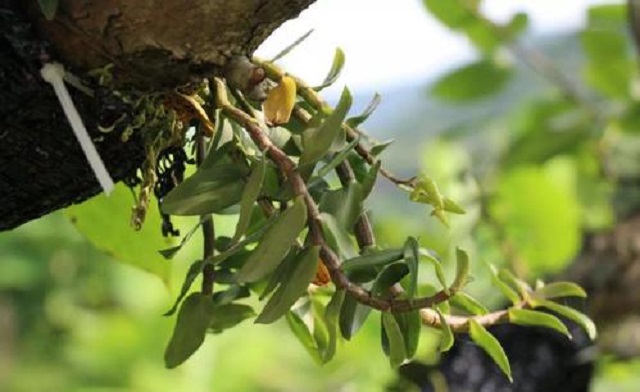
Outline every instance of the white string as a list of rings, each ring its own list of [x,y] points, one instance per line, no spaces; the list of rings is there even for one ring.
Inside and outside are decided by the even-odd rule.
[[[113,191],[114,183],[95,147],[86,129],[66,87],[63,80],[65,73],[63,66],[58,63],[46,63],[41,70],[41,74],[44,80],[52,85],[65,114],[84,153],[99,183],[106,194],[108,195]]]

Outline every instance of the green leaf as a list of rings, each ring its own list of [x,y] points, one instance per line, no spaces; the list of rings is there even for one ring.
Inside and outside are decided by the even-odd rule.
[[[312,335],[307,326],[298,314],[290,310],[286,315],[287,322],[290,328],[296,337],[306,350],[317,363],[322,363],[321,359],[320,359],[317,345]]]
[[[346,340],[350,340],[360,329],[368,317],[371,311],[370,307],[362,305],[351,295],[346,295],[343,301],[340,313],[339,324],[341,334]]]
[[[370,150],[370,154],[375,157],[379,156],[379,155],[387,149],[390,145],[394,143],[395,139],[391,139],[378,144],[375,144]]]
[[[356,116],[351,117],[345,121],[350,126],[354,128],[358,127],[360,125],[365,122],[376,109],[380,103],[382,99],[382,97],[379,93],[375,93],[374,96],[368,105],[362,113]]]
[[[339,224],[335,217],[326,213],[321,213],[320,215],[323,228],[323,232],[330,247],[342,258],[352,258],[356,253],[352,241],[348,233],[343,226]]]
[[[440,261],[433,256],[425,249],[420,249],[420,253],[427,261],[433,265],[436,275],[436,277],[444,290],[448,292],[449,289],[443,269]]]
[[[521,299],[517,292],[512,289],[509,285],[499,278],[497,268],[489,263],[489,267],[491,272],[493,285],[497,287],[501,291],[505,297],[511,301],[514,305],[520,303]]]
[[[202,260],[198,260],[191,265],[186,275],[179,294],[172,308],[167,311],[163,316],[170,316],[174,314],[183,298],[185,297],[194,281],[202,271],[206,262]]]
[[[367,199],[373,189],[374,186],[377,179],[378,174],[380,170],[382,162],[378,159],[366,173],[364,177],[361,182],[362,199],[364,200]]]
[[[325,310],[324,320],[329,334],[327,347],[321,355],[324,362],[328,362],[334,357],[336,349],[338,333],[338,327],[340,311],[345,297],[345,290],[338,288],[332,297]]]
[[[477,9],[479,1],[477,0],[462,1],[458,0],[443,1],[441,0],[423,0],[423,3],[431,15],[432,15],[449,28],[455,29],[459,29],[467,25],[475,20],[474,16],[467,7],[473,9]]]
[[[247,319],[255,316],[255,311],[249,306],[240,304],[229,303],[229,304],[221,305],[214,307],[209,327],[213,333],[220,333],[227,329],[234,327],[243,321]]]
[[[289,249],[295,242],[299,234],[305,226],[307,218],[307,209],[302,197],[298,197],[290,207],[279,216],[276,220],[267,230],[259,244],[254,250],[238,273],[237,280],[243,283],[257,281],[265,277],[277,267],[286,255]]]
[[[315,296],[311,296],[311,308],[313,320],[313,336],[316,343],[318,352],[320,353],[319,357],[322,364],[326,363],[322,354],[323,353],[327,352],[329,344],[329,332],[324,319],[325,309],[322,304]]]
[[[417,350],[422,326],[419,310],[416,309],[412,311],[399,313],[395,313],[394,316],[399,326],[403,336],[403,340],[405,344],[406,357],[409,359],[413,358]]]
[[[409,271],[409,282],[407,290],[407,295],[409,299],[414,298],[417,286],[418,277],[419,255],[419,248],[420,246],[417,240],[413,237],[408,237],[404,245],[403,254],[404,260],[408,267]]]
[[[336,48],[332,64],[330,69],[322,84],[319,86],[313,88],[318,91],[323,89],[332,85],[339,77],[341,73],[344,66],[345,61],[345,57],[344,52],[340,47]]]
[[[311,29],[297,39],[292,43],[273,57],[269,62],[273,63],[278,60],[282,58],[288,54],[310,36],[314,31],[315,30]]]
[[[440,311],[436,309],[436,311],[439,317],[441,325],[441,329],[442,335],[440,344],[439,349],[440,352],[446,352],[450,350],[454,343],[454,336],[448,323],[445,317]]]
[[[546,285],[536,290],[534,293],[536,296],[544,299],[548,299],[566,297],[575,297],[586,298],[587,295],[583,288],[576,284],[571,282],[553,282]]]
[[[527,326],[537,326],[552,329],[570,338],[572,338],[566,326],[556,317],[547,313],[524,309],[512,308],[508,310],[509,321],[515,324]]]
[[[409,269],[405,263],[398,262],[386,266],[378,275],[376,279],[373,284],[372,293],[377,294],[381,294],[385,293],[388,289],[401,280],[409,273]]]
[[[584,314],[572,308],[551,301],[543,300],[535,300],[529,301],[534,308],[543,307],[561,315],[575,322],[583,328],[587,333],[591,340],[595,339],[597,335],[596,326],[590,318]]]
[[[387,340],[389,345],[389,356],[391,367],[396,368],[402,364],[407,357],[405,349],[405,344],[402,332],[393,314],[388,312],[382,312],[382,319],[383,333]]]
[[[498,276],[501,280],[509,285],[518,291],[520,297],[524,299],[528,299],[532,290],[532,288],[523,280],[516,277],[508,270],[503,268],[498,271]]]
[[[330,150],[335,141],[339,135],[343,134],[342,124],[352,104],[352,95],[346,87],[343,91],[339,101],[333,112],[323,121],[319,127],[305,130],[302,136],[303,148],[302,155],[300,159],[299,166],[311,165],[324,157]]]
[[[254,163],[251,174],[243,191],[240,202],[240,212],[239,219],[236,226],[236,230],[231,243],[236,243],[245,233],[249,226],[254,205],[260,193],[266,170],[266,159],[261,159]]]
[[[469,331],[471,339],[487,353],[499,367],[512,383],[513,381],[509,361],[502,347],[497,339],[486,330],[483,326],[473,319],[469,319]]]
[[[450,298],[449,301],[451,305],[457,308],[465,311],[473,315],[484,315],[490,312],[488,309],[474,298],[468,294],[459,290],[455,295]]]
[[[457,214],[466,214],[466,211],[460,206],[452,200],[448,198],[444,198],[443,201],[443,208],[445,211]]]
[[[498,92],[504,87],[512,75],[512,69],[504,66],[498,65],[491,61],[483,60],[478,62],[466,65],[451,72],[440,79],[431,87],[431,94],[445,101],[460,102],[479,99]]]
[[[248,298],[251,294],[248,287],[235,284],[231,284],[229,288],[223,291],[215,292],[212,296],[212,300],[217,307],[229,304],[238,299],[243,298]],[[219,275],[221,271],[217,271],[216,275]]]
[[[166,368],[174,368],[186,361],[203,343],[207,329],[211,321],[213,305],[211,297],[198,293],[192,293],[184,301],[179,310],[175,327],[171,338],[164,355]]]
[[[456,257],[457,261],[456,274],[454,281],[450,288],[451,290],[455,292],[463,288],[467,284],[469,272],[469,258],[467,253],[463,250],[459,248],[456,248]]]
[[[108,197],[102,194],[92,198],[80,204],[69,207],[65,210],[65,214],[79,232],[97,248],[110,255],[116,260],[158,276],[166,285],[169,281],[172,267],[156,250],[173,244],[161,235],[161,219],[155,202],[149,203],[145,224],[139,231],[135,231],[130,227],[131,208],[134,201],[128,188],[123,184],[117,184],[113,193]]]
[[[312,246],[300,252],[296,260],[294,268],[281,283],[267,303],[255,322],[266,324],[274,322],[287,312],[306,291],[314,276],[318,266],[320,246]]]
[[[619,3],[621,4],[599,4],[590,6],[587,11],[588,28],[615,30],[620,30],[626,27],[628,22],[627,7],[625,4]]]
[[[38,0],[38,3],[43,14],[48,21],[52,21],[55,17],[56,12],[58,8],[59,2],[59,0]]]
[[[359,142],[360,138],[356,138],[351,141],[348,145],[332,158],[330,162],[318,170],[314,178],[309,181],[308,187],[312,186],[316,182],[320,181],[333,170],[344,161],[346,160],[353,149]]]
[[[323,196],[320,203],[319,208],[321,212],[326,213],[334,217],[340,226],[347,231],[351,231],[360,215],[362,214],[363,202],[361,186],[356,181],[351,181],[343,188],[327,192]]]
[[[198,170],[195,174],[189,177],[163,198],[161,208],[164,213],[172,215],[204,215],[219,212],[239,202],[245,185],[243,178],[248,174],[248,170],[245,166],[233,163],[216,165]]]
[[[284,281],[289,273],[294,270],[298,257],[299,257],[298,246],[294,246],[288,253],[284,260],[280,263],[271,275],[267,284],[261,293],[259,299],[261,301],[274,291],[278,285]]]
[[[595,29],[591,29],[582,32],[580,37],[584,51],[587,56],[588,60],[585,72],[587,81],[595,88],[601,92],[612,97],[626,98],[629,94],[633,69],[632,61],[630,60],[626,37],[621,32],[608,30]]]
[[[158,251],[164,258],[169,260],[173,258],[188,242],[195,233],[200,227],[202,223],[202,219],[191,229],[185,235],[181,241],[179,245],[170,248],[164,249]]]

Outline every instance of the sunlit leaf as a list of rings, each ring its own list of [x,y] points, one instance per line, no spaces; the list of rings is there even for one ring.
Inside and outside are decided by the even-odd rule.
[[[627,40],[622,32],[609,30],[595,29],[590,29],[582,32],[580,37],[584,51],[587,56],[588,60],[585,71],[587,81],[595,88],[601,92],[613,97],[625,98],[629,95],[630,89],[633,66],[629,56],[629,49],[627,45]]]
[[[537,296],[544,299],[548,299],[566,297],[575,297],[586,298],[587,295],[583,288],[576,284],[571,282],[552,282],[554,283],[549,283],[540,288],[536,289],[534,293]]]
[[[65,214],[75,226],[77,230],[91,242],[95,247],[112,256],[117,260],[153,274],[168,284],[171,273],[171,264],[156,251],[170,244],[161,234],[161,218],[154,201],[150,203],[147,213],[145,225],[138,231],[133,230],[130,225],[130,213],[133,202],[130,191],[122,184],[118,184],[110,196],[99,195],[83,203],[69,207],[65,210]]]
[[[511,323],[528,326],[537,326],[552,329],[570,338],[571,336],[566,326],[556,317],[547,313],[524,309],[512,308],[508,310],[509,320]]]
[[[336,107],[333,111],[322,123],[319,127],[305,130],[303,134],[303,151],[300,160],[300,166],[313,164],[325,156],[329,151],[337,138],[343,133],[342,124],[352,104],[352,96],[348,89],[345,88]]]
[[[441,325],[441,330],[442,334],[441,341],[439,347],[439,352],[446,352],[450,350],[454,343],[454,336],[448,323],[446,319],[442,313],[437,310],[437,313],[439,317]]]
[[[332,64],[330,69],[322,84],[314,88],[315,90],[319,91],[323,89],[332,85],[339,77],[341,73],[344,66],[345,60],[345,54],[341,48],[336,48]]]
[[[402,364],[407,357],[405,349],[405,344],[402,332],[393,314],[386,312],[382,312],[382,317],[383,333],[387,340],[389,347],[389,356],[391,367],[396,368]]]
[[[534,308],[540,307],[544,307],[569,319],[575,322],[585,330],[590,339],[594,340],[596,338],[597,332],[594,322],[586,315],[570,307],[546,300],[536,300],[529,301]]]
[[[469,332],[471,339],[489,355],[511,382],[513,382],[509,361],[502,347],[497,339],[486,330],[483,326],[473,319],[469,319]]]
[[[346,121],[347,124],[352,127],[357,127],[366,121],[370,116],[376,109],[380,103],[382,99],[382,97],[379,93],[375,93],[374,96],[368,105],[362,113],[356,116],[348,118]]]
[[[450,304],[454,307],[465,311],[472,315],[483,315],[489,313],[489,310],[477,300],[466,293],[459,290],[456,294],[449,299]]]
[[[450,287],[451,290],[455,292],[463,288],[467,284],[470,266],[468,254],[463,250],[459,248],[456,248],[456,258],[457,262],[456,273],[454,281]]]
[[[516,277],[512,272],[507,269],[503,268],[498,271],[498,276],[501,280],[509,285],[516,290],[521,298],[525,299],[529,298],[532,289],[528,283],[521,279]]]
[[[178,313],[176,324],[171,338],[165,352],[165,364],[167,368],[174,368],[186,361],[200,346],[203,342],[212,317],[213,304],[210,296],[205,295],[198,293],[191,293],[182,304]]]
[[[240,271],[237,276],[238,282],[254,282],[263,278],[273,271],[280,263],[296,240],[298,235],[305,226],[307,218],[307,210],[303,199],[299,196],[290,207],[280,215],[274,223],[269,227],[256,248],[249,257]]]
[[[255,322],[266,324],[274,322],[288,311],[289,311],[296,301],[305,293],[315,274],[319,257],[320,248],[317,246],[311,246],[301,252],[295,260],[293,270],[286,274],[286,279],[282,280],[279,286],[269,300],[262,311],[258,316]]]
[[[496,267],[490,264],[489,263],[489,267],[491,272],[493,285],[499,289],[507,299],[508,299],[514,304],[519,304],[521,301],[521,299],[517,292],[514,290],[498,276],[498,271]]]
[[[266,169],[266,159],[262,159],[254,163],[251,174],[243,191],[240,202],[240,212],[234,236],[233,235],[232,243],[236,243],[245,233],[249,226],[254,205],[259,195],[263,182]]]
[[[451,72],[440,79],[431,87],[431,93],[442,100],[457,102],[475,100],[499,92],[506,84],[512,75],[513,71],[511,68],[496,64],[491,61],[483,60],[478,62],[466,65]]]
[[[279,125],[288,123],[295,104],[297,89],[295,79],[285,75],[281,79],[278,85],[269,92],[265,101],[263,104],[263,110],[267,122],[274,125]]]

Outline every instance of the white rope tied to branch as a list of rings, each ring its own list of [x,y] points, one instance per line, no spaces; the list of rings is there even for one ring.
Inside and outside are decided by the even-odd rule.
[[[99,183],[106,194],[108,195],[113,191],[114,183],[93,143],[64,83],[65,69],[60,63],[46,63],[41,70],[41,74],[44,80],[52,85],[65,114],[82,149]]]

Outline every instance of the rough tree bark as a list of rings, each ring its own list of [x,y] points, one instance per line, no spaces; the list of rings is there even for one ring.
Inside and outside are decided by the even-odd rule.
[[[0,171],[0,230],[7,230],[48,213],[96,195],[100,189],[75,139],[50,86],[40,79],[39,69],[45,61],[56,60],[78,75],[112,63],[117,84],[155,91],[173,88],[201,78],[221,74],[228,59],[236,55],[250,55],[266,37],[285,21],[294,17],[316,0],[196,0],[192,1],[172,0],[61,0],[54,21],[44,20],[36,1],[0,0]],[[140,165],[143,158],[141,142],[136,137],[124,144],[116,134],[101,134],[96,127],[97,103],[87,96],[71,89],[76,104],[112,177],[117,181],[122,180]]]

